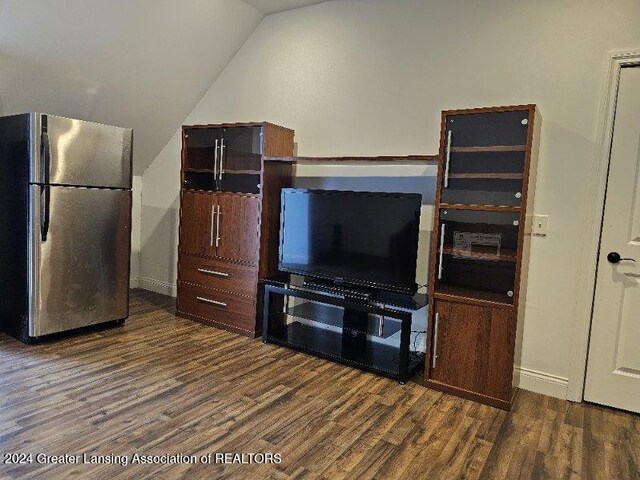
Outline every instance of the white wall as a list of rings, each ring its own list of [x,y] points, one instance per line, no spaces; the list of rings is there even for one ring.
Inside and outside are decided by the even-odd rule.
[[[265,15],[241,0],[3,0],[0,4],[0,115],[37,111],[125,127],[134,128],[133,172],[140,175],[156,156],[175,130]]]
[[[576,293],[578,254],[584,228],[581,222],[592,160],[603,63],[607,50],[640,48],[640,3],[636,0],[584,0],[523,2],[462,0],[449,2],[411,0],[346,0],[335,1],[266,17],[183,123],[269,120],[295,129],[299,155],[367,155],[437,153],[441,109],[514,104],[537,103],[543,115],[542,135],[535,212],[550,215],[548,237],[534,239],[523,341],[515,354],[521,386],[561,397],[565,396]],[[178,131],[143,175],[141,276],[148,279],[146,284],[162,291],[172,292],[175,276],[180,145]],[[432,171],[415,172],[415,167],[391,167],[385,172],[391,175],[425,173],[425,182],[433,182]],[[336,168],[308,167],[298,172],[303,175],[337,175]]]
[[[141,224],[142,192],[142,176],[132,176],[132,211],[131,244],[130,275],[130,284],[131,288],[136,288],[139,286],[140,262],[141,238]]]

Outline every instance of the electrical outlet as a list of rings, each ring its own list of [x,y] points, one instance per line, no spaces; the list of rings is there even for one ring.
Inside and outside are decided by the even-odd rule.
[[[532,234],[538,236],[547,236],[548,220],[548,215],[533,215],[533,221]]]

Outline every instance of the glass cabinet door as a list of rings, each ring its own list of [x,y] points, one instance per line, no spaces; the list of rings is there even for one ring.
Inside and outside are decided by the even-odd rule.
[[[248,127],[232,127],[224,129],[220,158],[218,184],[219,190],[225,192],[260,193],[260,178],[262,143],[261,126],[250,126]]]
[[[505,303],[513,303],[519,224],[519,213],[442,209],[440,218],[436,272],[436,292],[455,294]]]
[[[241,126],[237,127],[200,127],[184,128],[184,172],[183,187],[187,189],[258,194],[260,190],[261,157],[262,147],[261,126]]]
[[[184,172],[183,187],[187,189],[213,191],[216,185],[219,150],[222,138],[222,130],[214,128],[189,128],[184,130],[183,134],[184,138]]]
[[[454,115],[447,117],[447,122],[444,174],[442,188],[441,201],[447,203],[516,206],[521,204],[524,164],[529,124],[528,111],[511,111],[494,113]]]

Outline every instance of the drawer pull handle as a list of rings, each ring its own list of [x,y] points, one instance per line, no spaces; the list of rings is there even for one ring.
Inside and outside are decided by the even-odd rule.
[[[226,307],[227,305],[227,303],[221,302],[214,300],[202,297],[196,297],[197,300],[208,303],[213,304],[219,306]]]
[[[231,276],[227,273],[218,271],[216,271],[206,269],[198,268],[197,271],[205,274],[214,275],[222,277],[227,277]]]

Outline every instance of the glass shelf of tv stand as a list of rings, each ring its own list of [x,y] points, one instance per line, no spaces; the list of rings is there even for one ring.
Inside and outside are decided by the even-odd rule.
[[[275,344],[395,379],[404,384],[419,368],[423,360],[423,355],[410,352],[411,309],[388,308],[384,305],[357,298],[343,297],[332,293],[300,286],[296,287],[288,275],[278,277],[260,281],[264,287],[263,310],[263,342]]]

